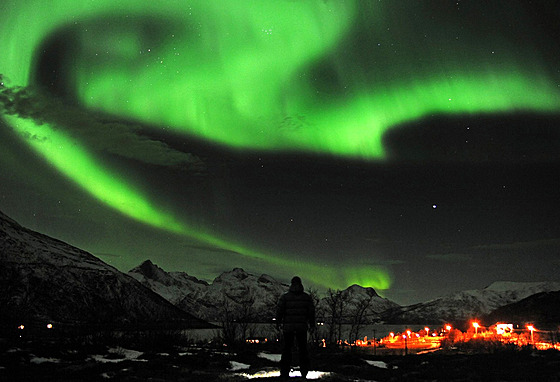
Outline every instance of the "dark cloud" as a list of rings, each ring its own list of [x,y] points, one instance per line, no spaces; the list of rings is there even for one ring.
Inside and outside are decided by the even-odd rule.
[[[530,241],[516,242],[496,244],[489,244],[476,246],[475,248],[480,249],[508,250],[513,249],[529,249],[541,247],[557,247],[560,243],[560,238],[554,238],[556,239],[551,239]]]
[[[202,173],[206,171],[206,166],[203,160],[191,153],[181,151],[153,137],[144,134],[148,127],[132,122],[116,120],[109,120],[104,116],[84,110],[74,105],[68,105],[58,98],[47,96],[27,87],[8,88],[0,76],[0,82],[4,84],[0,88],[0,112],[32,119],[41,124],[48,123],[54,127],[66,130],[76,138],[80,140],[92,151],[103,152],[153,165],[177,167],[195,173]]]
[[[471,260],[472,260],[472,255],[467,254],[453,253],[449,253],[447,254],[430,254],[426,255],[426,258],[440,261],[456,263],[459,262],[467,262]]]

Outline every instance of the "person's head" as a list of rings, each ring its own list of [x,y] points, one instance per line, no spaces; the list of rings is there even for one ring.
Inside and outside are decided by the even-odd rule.
[[[294,284],[298,285],[302,285],[302,281],[300,277],[296,276],[294,276],[291,280],[291,284],[294,285]]]
[[[294,276],[291,280],[291,284],[289,289],[291,292],[298,293],[302,293],[304,289],[302,283],[301,278],[297,276]]]

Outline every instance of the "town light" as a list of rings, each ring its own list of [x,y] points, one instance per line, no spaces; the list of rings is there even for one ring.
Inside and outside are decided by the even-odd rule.
[[[424,329],[426,333],[426,337],[430,336],[429,335],[429,330],[431,330],[427,327],[424,328]]]
[[[385,337],[380,339],[379,343],[389,349],[404,349],[404,355],[408,354],[408,348],[409,342],[412,347],[416,349],[429,349],[441,347],[445,345],[446,337],[455,341],[463,339],[474,339],[477,341],[500,341],[507,344],[514,344],[518,346],[527,346],[530,340],[533,347],[537,347],[542,350],[546,349],[555,348],[560,350],[559,346],[547,340],[541,336],[536,339],[538,343],[535,343],[534,332],[537,330],[533,324],[526,324],[525,329],[521,326],[521,330],[514,330],[514,324],[497,323],[491,326],[484,326],[476,321],[471,321],[471,325],[466,334],[457,329],[453,329],[449,324],[440,329],[435,329],[428,332],[429,328],[425,326],[427,340],[419,339],[422,337],[421,332],[415,332],[410,329],[406,329],[401,333],[391,332]],[[363,341],[356,340],[355,345],[369,346],[373,345],[375,352],[376,340],[368,342],[368,337],[364,337]],[[446,331],[458,334],[452,338],[450,334],[445,335]],[[480,338],[478,335],[478,327],[482,330]],[[473,327],[477,336],[471,331]],[[531,338],[527,335],[530,330]],[[544,332],[539,329],[539,333]]]
[[[496,324],[496,334],[501,335],[507,335],[512,333],[513,331],[513,324],[506,324],[498,323],[500,324]]]

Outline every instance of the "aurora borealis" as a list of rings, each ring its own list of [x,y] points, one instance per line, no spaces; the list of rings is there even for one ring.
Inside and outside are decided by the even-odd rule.
[[[488,256],[494,259],[526,255],[530,248],[547,260],[559,243],[557,190],[551,185],[559,163],[560,68],[554,19],[560,12],[557,1],[530,4],[501,1],[388,1],[274,0],[110,1],[9,1],[3,2],[0,40],[3,107],[0,208],[23,224],[72,243],[125,270],[148,258],[164,267],[207,278],[234,266],[285,277],[297,272],[316,286],[342,288],[357,282],[403,301],[418,301],[420,287],[435,296],[442,287],[431,272],[453,273],[470,264],[475,282],[487,284],[509,274],[477,272]],[[545,261],[532,277],[547,278],[559,263]],[[412,269],[421,270],[421,276],[409,276]]]

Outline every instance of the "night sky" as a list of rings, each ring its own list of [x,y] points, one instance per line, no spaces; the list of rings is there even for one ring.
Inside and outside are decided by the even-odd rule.
[[[181,271],[208,280],[236,266],[256,274],[266,273],[283,281],[298,273],[306,286],[344,288],[354,283],[373,287],[382,295],[402,304],[416,303],[459,290],[482,288],[495,281],[557,281],[560,270],[560,103],[560,1],[260,0],[139,1],[135,0],[5,0],[0,7],[0,210],[25,226],[75,245],[126,272],[148,258],[167,271]]]

